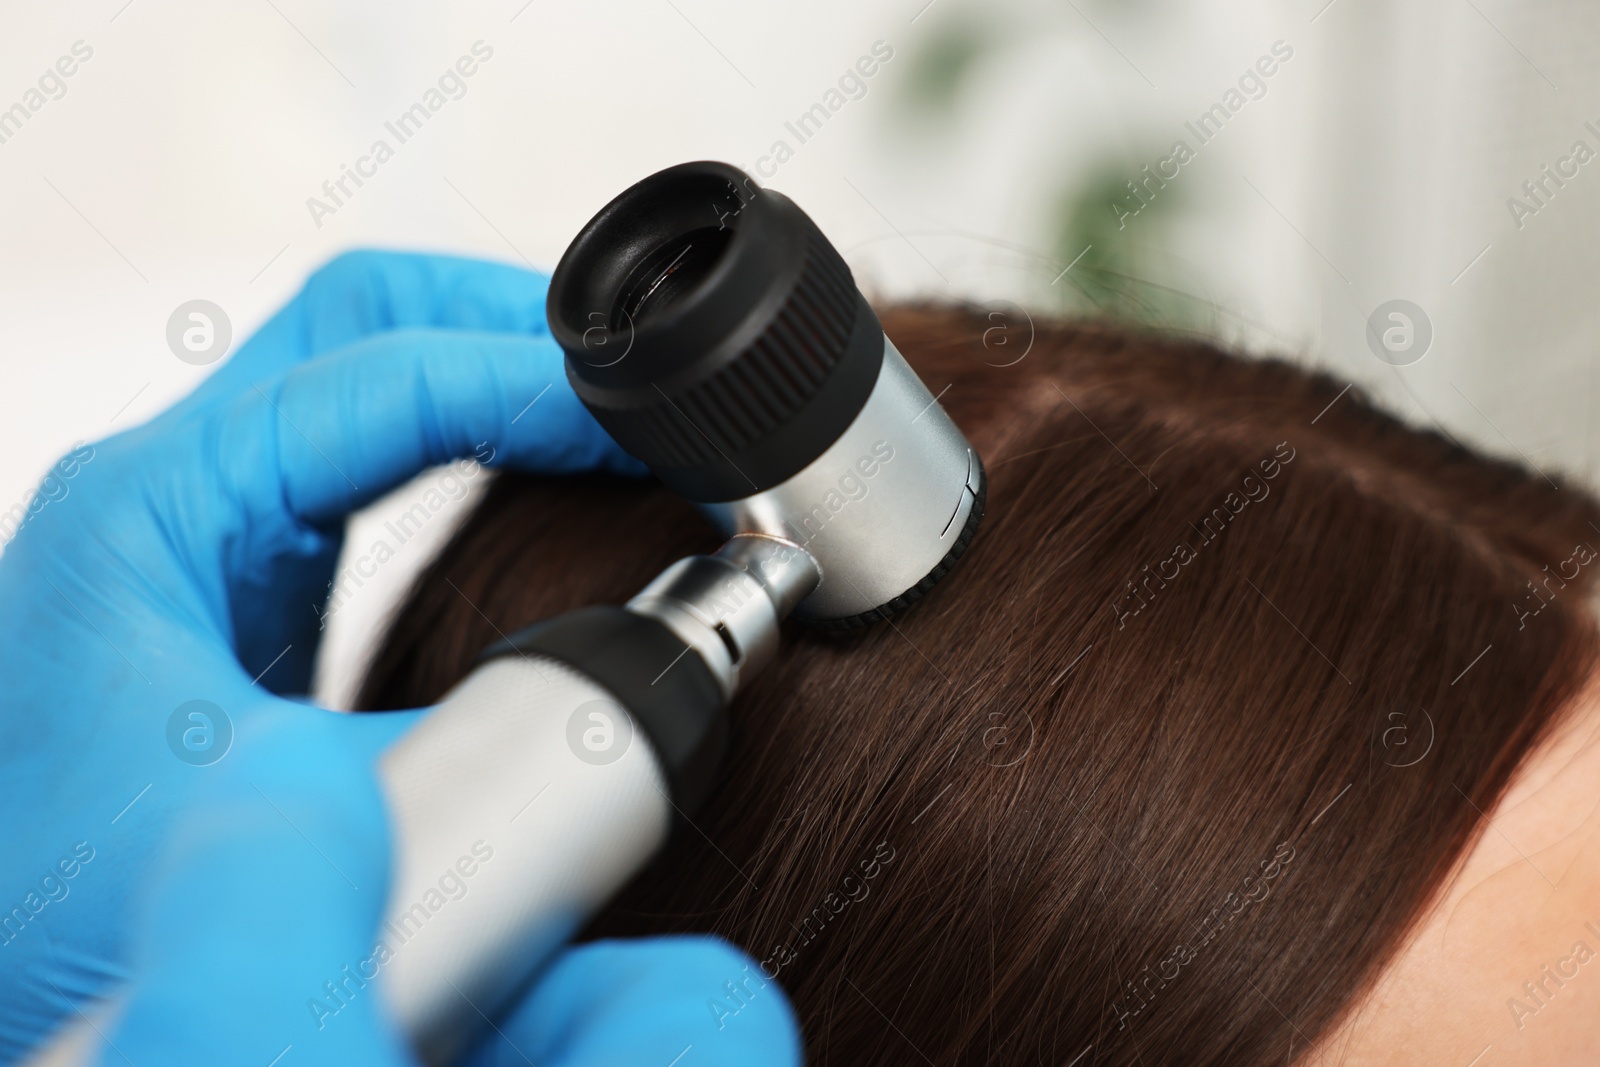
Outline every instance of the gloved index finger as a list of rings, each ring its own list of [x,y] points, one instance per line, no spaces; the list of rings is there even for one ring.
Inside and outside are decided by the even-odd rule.
[[[286,506],[295,521],[320,526],[336,520],[430,467],[471,455],[483,463],[553,473],[608,469],[621,473],[643,473],[643,466],[621,451],[582,406],[565,377],[563,352],[552,340],[458,331],[407,330],[381,334],[307,363],[219,412],[217,455],[232,497],[246,501],[247,519],[265,518]]]
[[[301,290],[176,409],[182,411],[246,391],[252,385],[278,377],[297,364],[373,334],[404,328],[458,329],[532,336],[547,335],[544,310],[548,276],[510,265],[460,257],[368,250],[341,253],[310,276]]]

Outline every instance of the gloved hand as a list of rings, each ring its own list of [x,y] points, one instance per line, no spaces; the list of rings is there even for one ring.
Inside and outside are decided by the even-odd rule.
[[[57,467],[55,490],[0,557],[0,676],[7,690],[0,735],[0,956],[0,1063],[14,1059],[69,1017],[129,978],[135,893],[200,785],[247,758],[251,740],[279,720],[314,721],[327,750],[282,769],[310,781],[329,761],[370,759],[415,719],[411,716],[334,716],[272,695],[305,692],[344,515],[426,468],[469,453],[535,471],[640,470],[602,433],[572,394],[543,321],[545,279],[511,268],[447,258],[358,253],[336,259],[187,399],[148,424],[74,453]],[[214,883],[210,898],[191,889],[183,906],[207,913],[212,932],[249,924],[247,856],[226,849],[216,862],[239,879]],[[350,811],[313,805],[278,814],[263,787],[257,816],[294,820],[296,840],[337,839]],[[308,929],[325,921],[318,911],[362,908],[302,889],[284,888],[285,899],[304,899]],[[224,746],[231,722],[236,749],[208,767],[180,758],[186,742]],[[231,967],[244,997],[261,948],[242,959],[216,961],[195,976]],[[198,699],[222,710],[216,722],[190,719],[180,707]],[[205,1014],[205,984],[193,984],[185,1020]],[[197,934],[191,950],[201,957],[224,942]],[[382,855],[360,861],[380,871]]]
[[[237,1064],[255,1067],[323,1064],[399,1067],[414,1062],[384,1011],[374,982],[363,979],[357,962],[371,959],[385,904],[389,845],[382,795],[374,778],[368,742],[384,739],[360,724],[391,716],[341,716],[286,704],[253,716],[240,732],[238,756],[225,761],[179,821],[155,879],[159,886],[133,952],[136,977],[110,1019],[80,1032],[103,1067]],[[752,961],[713,938],[685,937],[586,944],[564,954],[523,1002],[489,1025],[465,1061],[473,1067],[596,1067],[615,1064],[689,1067],[799,1064],[796,1029],[777,984],[762,981]]]

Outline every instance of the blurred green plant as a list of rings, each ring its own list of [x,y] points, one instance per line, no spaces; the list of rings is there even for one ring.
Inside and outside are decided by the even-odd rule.
[[[1126,184],[1140,175],[1141,168],[1165,154],[1144,131],[1132,131],[1129,140],[1148,152],[1110,152],[1052,180],[1056,190],[1046,205],[1049,251],[1071,269],[1049,288],[1061,313],[1106,315],[1138,324],[1184,327],[1209,318],[1209,308],[1194,297],[1159,283],[1171,261],[1172,236],[1192,204],[1180,181],[1171,183],[1143,203]],[[989,10],[982,21],[955,10],[934,21],[908,49],[910,60],[899,84],[895,120],[919,132],[936,136],[951,126],[979,67],[1002,58],[1018,39],[1036,41],[1045,34],[1098,35],[1081,10],[1069,21],[1029,24],[1021,13]]]
[[[956,17],[937,24],[913,53],[902,86],[901,100],[908,110],[930,119],[945,119],[953,111],[966,79],[975,66],[1001,44],[992,21],[980,22],[963,17]]]
[[[1179,325],[1189,322],[1195,314],[1195,299],[1156,282],[1165,273],[1167,240],[1188,206],[1180,184],[1172,183],[1143,205],[1127,185],[1143,164],[1109,155],[1097,163],[1086,178],[1065,179],[1059,184],[1052,228],[1054,256],[1072,268],[1054,288],[1061,291],[1062,310],[1069,313],[1093,312],[1147,325]],[[1151,151],[1147,158],[1159,158],[1160,152]]]

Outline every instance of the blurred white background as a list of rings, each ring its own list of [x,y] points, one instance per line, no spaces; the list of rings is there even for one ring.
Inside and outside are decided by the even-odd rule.
[[[0,110],[19,103],[78,41],[93,54],[0,143],[0,511],[20,499],[61,451],[150,419],[209,372],[176,359],[165,343],[166,319],[181,302],[203,297],[227,310],[238,343],[327,258],[353,245],[442,250],[551,268],[575,230],[614,193],[662,165],[707,156],[750,167],[781,138],[795,153],[766,183],[796,198],[845,253],[869,295],[1009,300],[1032,314],[1102,312],[1185,329],[1313,363],[1380,396],[1396,412],[1496,453],[1594,482],[1594,342],[1600,164],[1574,160],[1575,141],[1600,154],[1600,9],[1579,0],[1283,0],[865,0],[753,5],[720,0],[392,2],[77,0],[0,7]],[[385,132],[476,41],[494,50],[466,87],[319,228],[306,203]],[[377,624],[422,558],[416,544],[335,621],[320,689],[338,704]],[[1368,349],[1367,317],[1394,298],[1420,306],[1433,328],[1424,358],[1396,368]],[[1125,184],[1157,165],[1212,105],[1236,102],[1223,128],[1140,210]],[[879,41],[893,57],[804,145],[785,129]],[[1272,75],[1230,90],[1277,44]],[[1515,217],[1510,197],[1539,210]],[[1543,167],[1567,169],[1559,188]]]

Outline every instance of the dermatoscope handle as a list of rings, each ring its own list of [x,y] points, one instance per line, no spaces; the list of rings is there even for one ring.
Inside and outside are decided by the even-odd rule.
[[[476,669],[424,720],[383,756],[379,768],[391,806],[395,837],[395,876],[375,958],[358,965],[367,981],[381,973],[392,1007],[425,1061],[449,1062],[497,1009],[664,843],[670,824],[668,785],[654,752],[616,699],[582,673],[545,655],[500,657]]]
[[[430,1063],[450,1062],[472,1038],[665,843],[676,819],[691,816],[714,785],[726,741],[725,707],[740,683],[772,657],[780,620],[815,587],[820,575],[813,558],[791,543],[764,536],[738,536],[712,556],[690,557],[671,566],[625,607],[590,607],[519,632],[486,653],[486,660],[380,759],[379,770],[391,807],[395,837],[395,878],[375,955],[338,980],[358,986],[377,977],[417,1051]]]
[[[698,656],[665,625],[619,608],[596,608],[563,616],[497,650],[379,758],[377,769],[390,805],[394,838],[394,867],[388,907],[370,956],[343,967],[321,994],[341,1003],[375,981],[420,1057],[430,1065],[455,1062],[498,1011],[505,1009],[591,915],[649,860],[669,836],[674,795],[693,800],[683,774],[721,751],[696,741],[695,719],[704,727],[726,700]],[[66,1026],[27,1061],[29,1067],[77,1067],[97,1060],[103,1030],[85,1019]],[[650,691],[664,694],[656,702],[631,694],[645,717],[675,710],[687,714],[689,729],[675,734],[657,721],[655,740],[619,700],[625,691],[656,676],[675,654],[683,657]],[[540,644],[570,649],[586,644],[596,656],[592,672],[573,665],[583,654],[560,658],[539,650]],[[614,688],[600,686],[593,673],[614,676]],[[113,1021],[119,1009],[114,1001],[103,1011]]]

